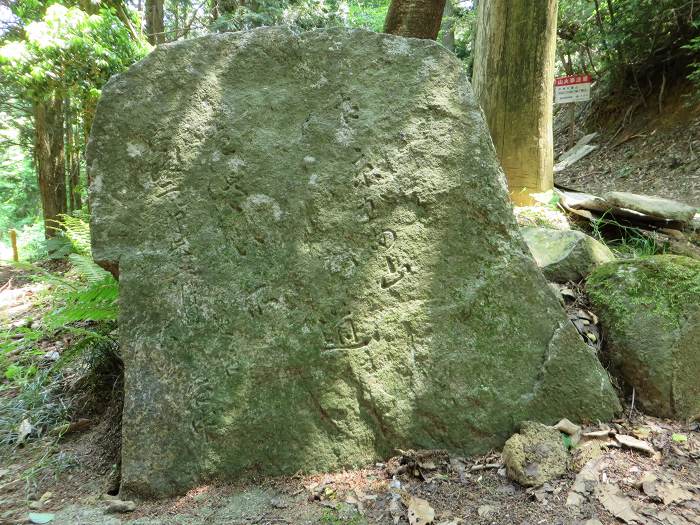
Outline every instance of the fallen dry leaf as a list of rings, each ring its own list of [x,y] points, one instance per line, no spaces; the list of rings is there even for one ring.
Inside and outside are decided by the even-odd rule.
[[[631,436],[627,435],[616,434],[615,439],[623,446],[653,455],[655,451],[651,445],[645,441],[640,440]]]
[[[624,495],[617,486],[600,484],[596,489],[597,498],[609,513],[627,523],[640,523],[644,521],[642,517],[633,510],[632,505],[632,499]]]
[[[642,489],[647,496],[656,501],[661,501],[665,506],[677,502],[692,500],[695,497],[693,493],[671,482],[661,480],[652,474],[646,474],[641,481]]]
[[[20,424],[18,429],[17,444],[22,445],[27,438],[34,432],[34,428],[28,419],[24,419]]]
[[[428,525],[434,522],[435,512],[428,502],[424,499],[412,496],[409,501],[407,512],[408,519],[410,525]]]

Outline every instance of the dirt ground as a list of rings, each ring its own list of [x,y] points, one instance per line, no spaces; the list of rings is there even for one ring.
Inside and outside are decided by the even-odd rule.
[[[584,109],[581,114],[576,126],[576,139],[593,132],[600,132],[592,143],[600,147],[563,172],[555,174],[555,183],[569,188],[600,195],[608,191],[626,191],[675,199],[700,208],[700,102],[691,98],[692,88],[687,86],[679,86],[665,97],[659,111],[658,100],[635,100],[615,113],[615,117],[599,119],[594,124]],[[555,123],[555,154],[559,155],[567,149],[569,137],[569,119],[566,111],[560,111]]]
[[[606,448],[596,463],[593,486],[577,505],[567,504],[581,468],[577,466],[564,476],[537,489],[522,487],[506,478],[498,453],[488,456],[451,459],[433,469],[418,469],[392,477],[385,464],[379,464],[365,469],[322,475],[267,479],[253,479],[237,484],[215,483],[195,488],[183,496],[158,502],[137,502],[136,510],[127,514],[107,514],[105,510],[113,498],[105,493],[110,473],[97,467],[89,452],[94,448],[95,431],[75,437],[52,450],[56,454],[63,454],[68,466],[28,482],[21,478],[38,454],[53,448],[52,444],[40,441],[5,458],[0,479],[1,523],[28,523],[29,512],[49,513],[56,524],[228,524],[383,524],[408,523],[407,508],[413,498],[422,498],[435,510],[435,524],[582,524],[593,518],[607,525],[621,522],[613,515],[628,516],[627,523],[664,524],[700,524],[700,435],[686,426],[637,415],[632,419],[610,428],[645,438],[657,451],[652,455],[614,447]],[[673,487],[678,494],[665,499],[643,484],[652,474],[662,479],[665,487]],[[674,434],[688,439],[681,443],[673,441]]]

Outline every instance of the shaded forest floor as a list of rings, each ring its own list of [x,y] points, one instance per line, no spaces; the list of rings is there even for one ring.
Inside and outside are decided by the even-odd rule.
[[[216,483],[195,488],[184,496],[159,502],[138,502],[135,510],[127,514],[109,514],[105,511],[115,494],[118,450],[114,445],[115,429],[119,424],[119,414],[108,407],[60,438],[49,433],[29,437],[21,447],[4,439],[0,447],[0,524],[31,523],[30,516],[59,524],[230,524],[409,524],[408,509],[421,497],[435,512],[434,524],[609,524],[621,522],[677,525],[700,524],[700,438],[698,424],[662,421],[626,409],[627,417],[608,424],[595,424],[586,430],[609,429],[610,434],[593,440],[589,456],[573,454],[570,472],[538,489],[521,487],[507,478],[498,450],[486,456],[462,458],[437,456],[437,460],[418,464],[397,475],[395,460],[361,469],[325,475],[251,479],[236,484]],[[3,323],[16,324],[41,315],[40,289],[20,271],[0,266],[0,317]],[[655,448],[652,455],[629,449],[617,448],[610,436],[616,432],[636,436]],[[0,390],[0,413],[3,419],[19,390],[7,387]],[[54,401],[71,405],[70,392],[47,393]],[[56,341],[42,341],[43,348],[53,347]]]
[[[691,99],[692,87],[680,84],[663,98],[660,111],[657,98],[641,99],[611,108],[609,115],[601,110],[591,119],[590,110],[583,107],[577,121],[576,140],[589,133],[600,132],[592,143],[600,147],[564,171],[555,175],[555,184],[601,196],[606,191],[625,191],[674,199],[700,208],[700,101]],[[569,139],[568,112],[560,108],[555,123],[555,156],[567,150]]]

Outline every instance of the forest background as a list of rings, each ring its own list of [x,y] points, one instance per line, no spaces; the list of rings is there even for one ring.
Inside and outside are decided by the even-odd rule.
[[[124,70],[159,44],[190,38],[213,32],[242,30],[265,25],[284,25],[300,30],[334,26],[359,27],[382,32],[389,0],[256,0],[81,0],[50,3],[37,0],[17,0],[0,2],[0,259],[10,259],[9,230],[16,229],[22,258],[32,262],[46,257],[50,252],[65,255],[66,238],[57,228],[65,214],[84,219],[89,213],[87,199],[88,176],[84,160],[85,146],[100,90],[110,76]],[[700,2],[689,0],[559,0],[556,74],[590,73],[596,80],[594,104],[614,100],[620,109],[631,99],[662,99],[665,90],[679,82],[700,84]],[[471,71],[477,2],[452,0],[446,3],[438,40],[462,60],[466,70]],[[696,105],[698,88],[689,95],[687,103]]]

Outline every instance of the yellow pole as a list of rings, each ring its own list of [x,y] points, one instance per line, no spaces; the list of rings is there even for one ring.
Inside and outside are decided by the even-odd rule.
[[[13,229],[12,229],[9,231],[12,248],[13,254],[13,261],[18,262],[19,260],[17,242],[17,235],[15,230]]]

